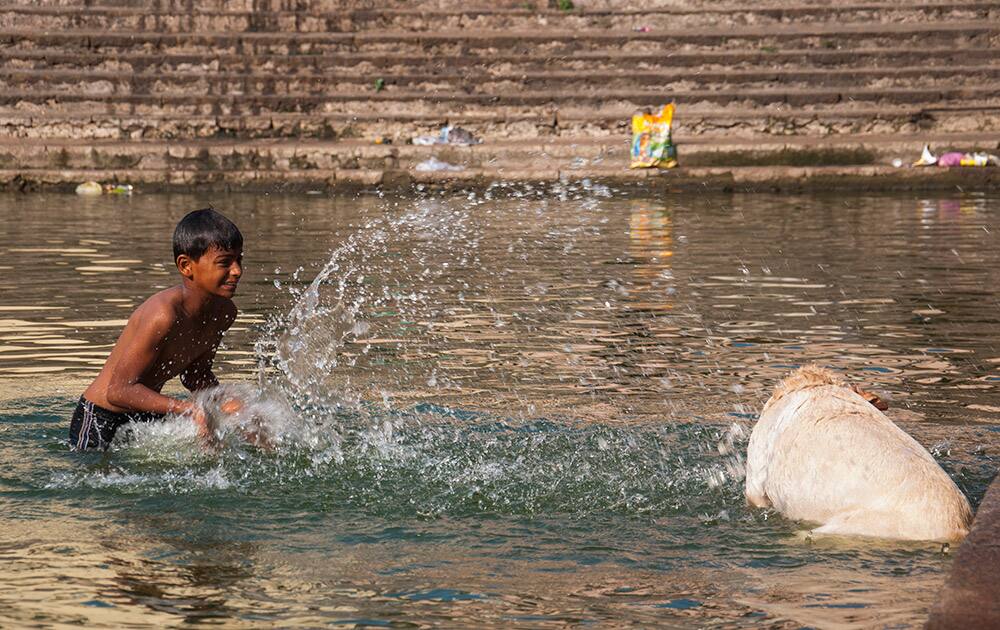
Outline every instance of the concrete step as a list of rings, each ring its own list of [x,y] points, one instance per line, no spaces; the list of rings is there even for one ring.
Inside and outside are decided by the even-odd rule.
[[[819,49],[802,49],[755,51],[732,50],[687,52],[675,51],[666,56],[660,52],[631,52],[613,51],[557,56],[546,54],[512,54],[502,51],[481,55],[470,54],[435,56],[419,54],[407,55],[391,53],[344,53],[297,55],[244,55],[181,53],[169,54],[64,52],[61,48],[21,49],[0,47],[0,67],[8,69],[135,72],[146,73],[163,72],[248,73],[265,71],[280,74],[316,74],[332,71],[378,72],[449,71],[495,72],[498,68],[507,73],[553,70],[658,70],[701,68],[708,70],[749,70],[757,68],[792,70],[921,66],[929,68],[944,68],[960,65],[979,65],[997,60],[998,50],[994,48],[882,48],[841,50]]]
[[[851,24],[832,24],[690,29],[653,33],[612,30],[542,30],[521,32],[462,30],[416,33],[400,31],[382,31],[355,33],[232,33],[195,32],[167,34],[139,31],[114,33],[80,29],[63,32],[50,32],[34,30],[0,30],[0,48],[59,47],[66,51],[82,49],[102,53],[199,53],[210,57],[220,54],[320,54],[357,52],[430,55],[485,54],[498,50],[520,54],[545,52],[554,55],[617,51],[630,52],[660,50],[666,54],[678,50],[716,49],[765,51],[790,47],[814,49],[878,48],[912,45],[918,48],[1000,48],[1000,21],[981,20],[949,23]]]
[[[350,11],[411,11],[422,12],[445,11],[456,12],[479,11],[544,11],[551,4],[542,0],[403,0],[285,0],[99,0],[8,0],[5,5],[22,7],[55,6],[81,10],[98,7],[143,9],[153,12],[288,12],[292,11],[304,14],[317,14]],[[678,0],[647,0],[640,9],[617,0],[574,0],[574,10],[582,12],[656,10],[678,10]],[[680,10],[729,10],[750,7],[758,9],[786,9],[790,4],[782,0],[763,0],[751,4],[745,0],[686,0]],[[819,2],[801,0],[793,6],[851,7],[861,4],[869,6],[878,4],[890,8],[897,6],[890,2],[860,2],[856,0],[826,0]],[[947,0],[940,0],[939,4],[947,6],[954,3]],[[931,0],[920,4],[936,4]]]
[[[0,169],[49,170],[124,169],[132,172],[171,169],[202,171],[265,171],[363,169],[415,170],[417,165],[432,157],[466,168],[516,168],[531,164],[563,170],[588,166],[625,167],[628,161],[628,138],[542,138],[518,141],[498,141],[469,146],[378,145],[358,140],[327,141],[313,140],[289,141],[156,141],[132,142],[57,140],[38,141],[5,139],[0,145]],[[684,166],[819,166],[887,164],[897,157],[908,163],[918,157],[925,142],[939,151],[950,150],[998,152],[1000,132],[975,134],[923,134],[911,136],[861,135],[820,138],[797,137],[736,139],[724,137],[693,137],[677,140],[681,159]]]
[[[161,117],[148,115],[59,117],[48,112],[31,117],[20,113],[0,115],[0,129],[5,137],[50,139],[69,138],[125,140],[248,139],[363,139],[370,142],[379,137],[389,138],[398,146],[419,135],[436,135],[445,123],[464,127],[488,143],[500,140],[519,139],[539,141],[548,138],[629,138],[629,111],[579,109],[553,112],[535,112],[508,108],[503,111],[493,110],[463,113],[443,109],[438,112],[406,113],[283,114],[256,116],[199,116]],[[1000,104],[976,110],[944,107],[917,111],[904,108],[800,111],[796,109],[763,111],[681,109],[675,123],[676,137],[721,136],[728,138],[807,137],[866,134],[988,133],[1000,128]]]
[[[122,169],[0,169],[0,190],[25,192],[44,188],[71,192],[78,183],[89,180],[135,184],[140,192],[158,191],[201,192],[240,190],[271,193],[282,192],[316,192],[397,191],[403,194],[430,189],[476,189],[485,191],[530,183],[573,185],[582,188],[605,185],[627,190],[634,188],[644,194],[652,192],[822,192],[834,190],[869,191],[876,192],[926,190],[990,190],[1000,184],[1000,168],[921,169],[847,165],[843,166],[753,166],[683,167],[667,171],[651,169],[631,170],[621,167],[588,166],[561,170],[551,166],[510,168],[502,167],[471,168],[456,172],[427,172],[392,169],[272,170],[196,170],[172,169],[137,171]]]
[[[488,92],[496,84],[527,90],[601,87],[605,89],[627,89],[637,85],[649,85],[669,89],[680,83],[696,84],[699,89],[727,88],[732,89],[787,85],[849,85],[863,87],[875,83],[882,85],[952,85],[979,84],[1000,77],[1000,64],[956,65],[948,67],[910,67],[831,69],[776,69],[727,70],[691,68],[665,70],[640,68],[625,70],[549,70],[525,72],[496,71],[485,74],[467,70],[447,68],[404,73],[383,72],[376,75],[384,81],[385,90],[401,89],[441,91],[447,89]],[[55,85],[90,91],[95,83],[107,83],[113,94],[157,94],[184,93],[193,90],[210,94],[272,94],[278,91],[311,94],[321,94],[345,89],[374,88],[372,74],[351,71],[289,74],[270,72],[133,72],[111,71],[0,69],[0,82],[12,90],[30,89],[52,90]]]
[[[253,116],[180,115],[176,116],[87,114],[71,111],[57,113],[50,107],[33,114],[15,110],[0,114],[0,136],[11,138],[73,138],[110,140],[228,138],[261,139],[300,139],[389,138],[399,145],[419,135],[436,135],[443,125],[461,126],[482,139],[529,139],[543,137],[628,137],[630,109],[561,109],[557,112],[490,109],[486,111],[458,112],[446,110],[422,112],[315,114],[270,114]],[[976,107],[967,105],[922,109],[903,107],[862,108],[851,106],[806,110],[679,108],[675,124],[678,138],[715,135],[736,138],[797,135],[807,137],[836,135],[992,132],[1000,127],[1000,103]]]
[[[0,109],[13,108],[35,110],[59,103],[66,106],[78,106],[80,112],[109,113],[252,115],[277,112],[342,113],[377,110],[392,113],[418,108],[421,112],[446,106],[451,110],[465,112],[501,106],[554,109],[563,106],[603,107],[610,104],[618,108],[655,107],[672,100],[682,105],[717,105],[814,107],[846,103],[854,105],[905,105],[917,107],[961,103],[992,104],[1000,98],[1000,82],[985,82],[969,86],[946,86],[872,88],[848,86],[825,88],[798,87],[697,90],[693,89],[637,89],[566,91],[497,90],[493,93],[439,92],[390,90],[378,92],[372,89],[318,95],[298,93],[259,95],[164,93],[152,95],[115,95],[111,99],[112,86],[98,83],[83,94],[75,83],[61,90],[0,90]]]
[[[596,90],[630,90],[638,86],[661,86],[665,90],[681,89],[738,91],[759,89],[850,86],[854,88],[913,87],[928,89],[992,83],[1000,77],[1000,64],[941,67],[912,67],[833,69],[780,69],[718,70],[700,69],[588,71],[580,70],[525,72],[491,72],[482,74],[466,69],[401,74],[385,72],[374,75],[368,71],[328,71],[317,74],[169,72],[134,73],[118,71],[43,70],[0,69],[0,88],[18,91],[38,90],[43,92],[68,91],[109,96],[186,94],[194,92],[211,95],[239,94],[249,96],[275,94],[331,95],[346,91],[376,91],[375,78],[380,78],[386,95],[396,91],[437,93],[450,91],[490,95],[513,90],[552,90],[585,92]]]
[[[803,4],[780,7],[737,6],[707,7],[665,7],[646,9],[583,9],[573,10],[476,8],[451,10],[389,9],[358,9],[327,12],[281,11],[151,11],[146,7],[89,6],[85,7],[7,5],[0,7],[0,28],[60,30],[83,29],[110,31],[149,31],[161,33],[181,33],[197,31],[238,33],[247,32],[289,32],[296,33],[353,32],[367,30],[433,31],[444,29],[538,30],[544,28],[579,29],[646,29],[659,30],[711,26],[765,25],[866,22],[897,23],[959,21],[974,19],[996,19],[1000,12],[999,2],[899,3],[859,2],[837,6],[822,6]]]
[[[994,169],[894,169],[883,166],[898,157],[909,163],[927,141],[936,149],[998,150],[1000,122],[1000,2],[921,1],[907,4],[854,0],[733,2],[649,0],[640,8],[612,0],[574,0],[579,7],[568,13],[524,5],[522,0],[473,3],[445,0],[44,0],[0,5],[0,187],[71,186],[83,179],[120,179],[151,187],[323,187],[430,184],[482,185],[503,179],[596,178],[613,182],[670,185],[770,186],[809,182],[819,186],[877,182],[909,186],[995,182]],[[677,101],[676,135],[683,168],[671,173],[626,170],[630,114],[638,107],[657,105]],[[409,145],[405,141],[450,123],[470,129],[485,142],[471,147]],[[416,167],[431,156],[463,167],[462,171],[425,173]],[[373,144],[374,136],[389,136],[394,144]]]

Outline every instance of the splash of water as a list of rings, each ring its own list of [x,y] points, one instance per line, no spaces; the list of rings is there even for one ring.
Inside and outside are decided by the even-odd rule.
[[[291,289],[295,301],[287,313],[270,321],[268,329],[255,346],[261,368],[274,368],[286,394],[301,407],[364,409],[364,401],[370,396],[372,383],[357,384],[346,368],[355,366],[359,356],[344,354],[344,347],[351,342],[359,344],[364,355],[374,348],[368,341],[394,337],[404,329],[434,316],[434,293],[443,290],[442,278],[456,268],[477,264],[475,242],[468,220],[471,206],[449,207],[427,199],[400,215],[388,208],[383,215],[368,221],[343,241],[305,289]],[[403,257],[421,267],[401,274],[388,272],[384,263]],[[377,397],[387,401],[392,383],[377,383],[383,392]],[[406,374],[396,374],[392,380],[398,385],[406,381]]]
[[[139,427],[122,453],[134,465],[147,471],[147,480],[111,475],[105,478],[110,487],[209,488],[251,491],[260,487],[314,484],[326,499],[391,513],[458,514],[494,511],[516,513],[559,512],[585,514],[594,511],[664,514],[676,511],[715,514],[732,508],[742,474],[740,430],[688,424],[631,427],[567,418],[540,419],[530,395],[521,407],[496,407],[488,414],[432,405],[397,404],[403,394],[415,392],[438,403],[440,394],[463,387],[455,381],[462,375],[440,357],[471,349],[454,342],[470,317],[487,330],[475,334],[518,346],[538,339],[547,321],[577,321],[574,335],[598,334],[596,317],[606,317],[608,327],[619,325],[611,302],[630,299],[629,285],[617,278],[568,286],[539,281],[526,270],[553,251],[572,256],[579,239],[599,237],[603,218],[588,213],[598,205],[591,194],[580,200],[582,212],[572,217],[550,216],[544,201],[501,206],[473,198],[459,204],[424,198],[403,210],[390,206],[347,236],[306,286],[284,285],[294,300],[287,312],[271,320],[255,346],[261,371],[258,386],[231,386],[200,395],[219,443],[215,449],[199,449],[190,420],[176,418],[160,425]],[[555,353],[532,347],[516,350],[518,365],[534,356],[564,360],[583,387],[604,367],[616,374],[617,366],[599,355],[580,355],[572,343]],[[498,363],[484,367],[516,402],[520,383]],[[514,215],[522,232],[503,233],[500,243],[489,221],[499,212],[507,226]],[[481,247],[491,233],[493,254],[494,267],[482,265]],[[239,411],[228,413],[222,408],[231,397],[244,402]],[[503,310],[493,306],[496,295],[506,300]],[[525,191],[536,198],[546,191]]]
[[[362,415],[341,414],[336,450],[315,448],[307,440],[295,447],[288,438],[273,452],[251,447],[233,429],[217,450],[199,448],[193,425],[184,418],[138,426],[131,440],[118,447],[114,465],[96,464],[88,470],[57,475],[48,486],[101,488],[129,495],[206,493],[223,492],[270,497],[275,503],[308,501],[314,508],[344,507],[391,518],[404,517],[472,516],[485,514],[562,515],[626,514],[659,516],[684,515],[704,520],[743,511],[740,458],[732,455],[745,448],[745,430],[680,423],[642,429],[545,421],[512,424],[484,415],[425,405],[408,411],[385,413],[377,423]]]

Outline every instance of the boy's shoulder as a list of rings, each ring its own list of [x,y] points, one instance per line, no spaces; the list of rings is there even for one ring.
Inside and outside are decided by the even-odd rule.
[[[147,320],[159,327],[169,328],[192,318],[185,311],[183,304],[183,288],[179,285],[162,290],[146,299],[133,313],[132,318],[138,317]],[[206,315],[208,321],[221,323],[223,330],[228,329],[238,315],[238,310],[235,304],[230,300],[218,300]]]
[[[130,319],[140,319],[157,327],[164,326],[169,327],[180,320],[183,316],[181,287],[177,286],[163,290],[149,297],[133,311]]]

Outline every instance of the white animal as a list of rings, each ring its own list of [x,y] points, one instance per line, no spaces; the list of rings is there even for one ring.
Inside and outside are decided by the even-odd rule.
[[[967,533],[973,515],[967,499],[926,450],[875,407],[882,402],[876,397],[846,385],[833,372],[814,366],[803,367],[781,382],[764,407],[748,444],[745,493],[751,506],[772,507],[791,519],[821,523],[814,533],[852,535],[915,540],[961,540]]]

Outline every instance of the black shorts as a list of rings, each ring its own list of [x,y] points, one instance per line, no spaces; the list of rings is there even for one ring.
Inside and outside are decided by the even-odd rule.
[[[107,449],[120,426],[130,422],[144,422],[161,419],[163,415],[144,412],[126,412],[120,413],[111,411],[98,406],[81,396],[71,419],[69,434],[69,445],[72,450],[85,450],[89,448]]]

